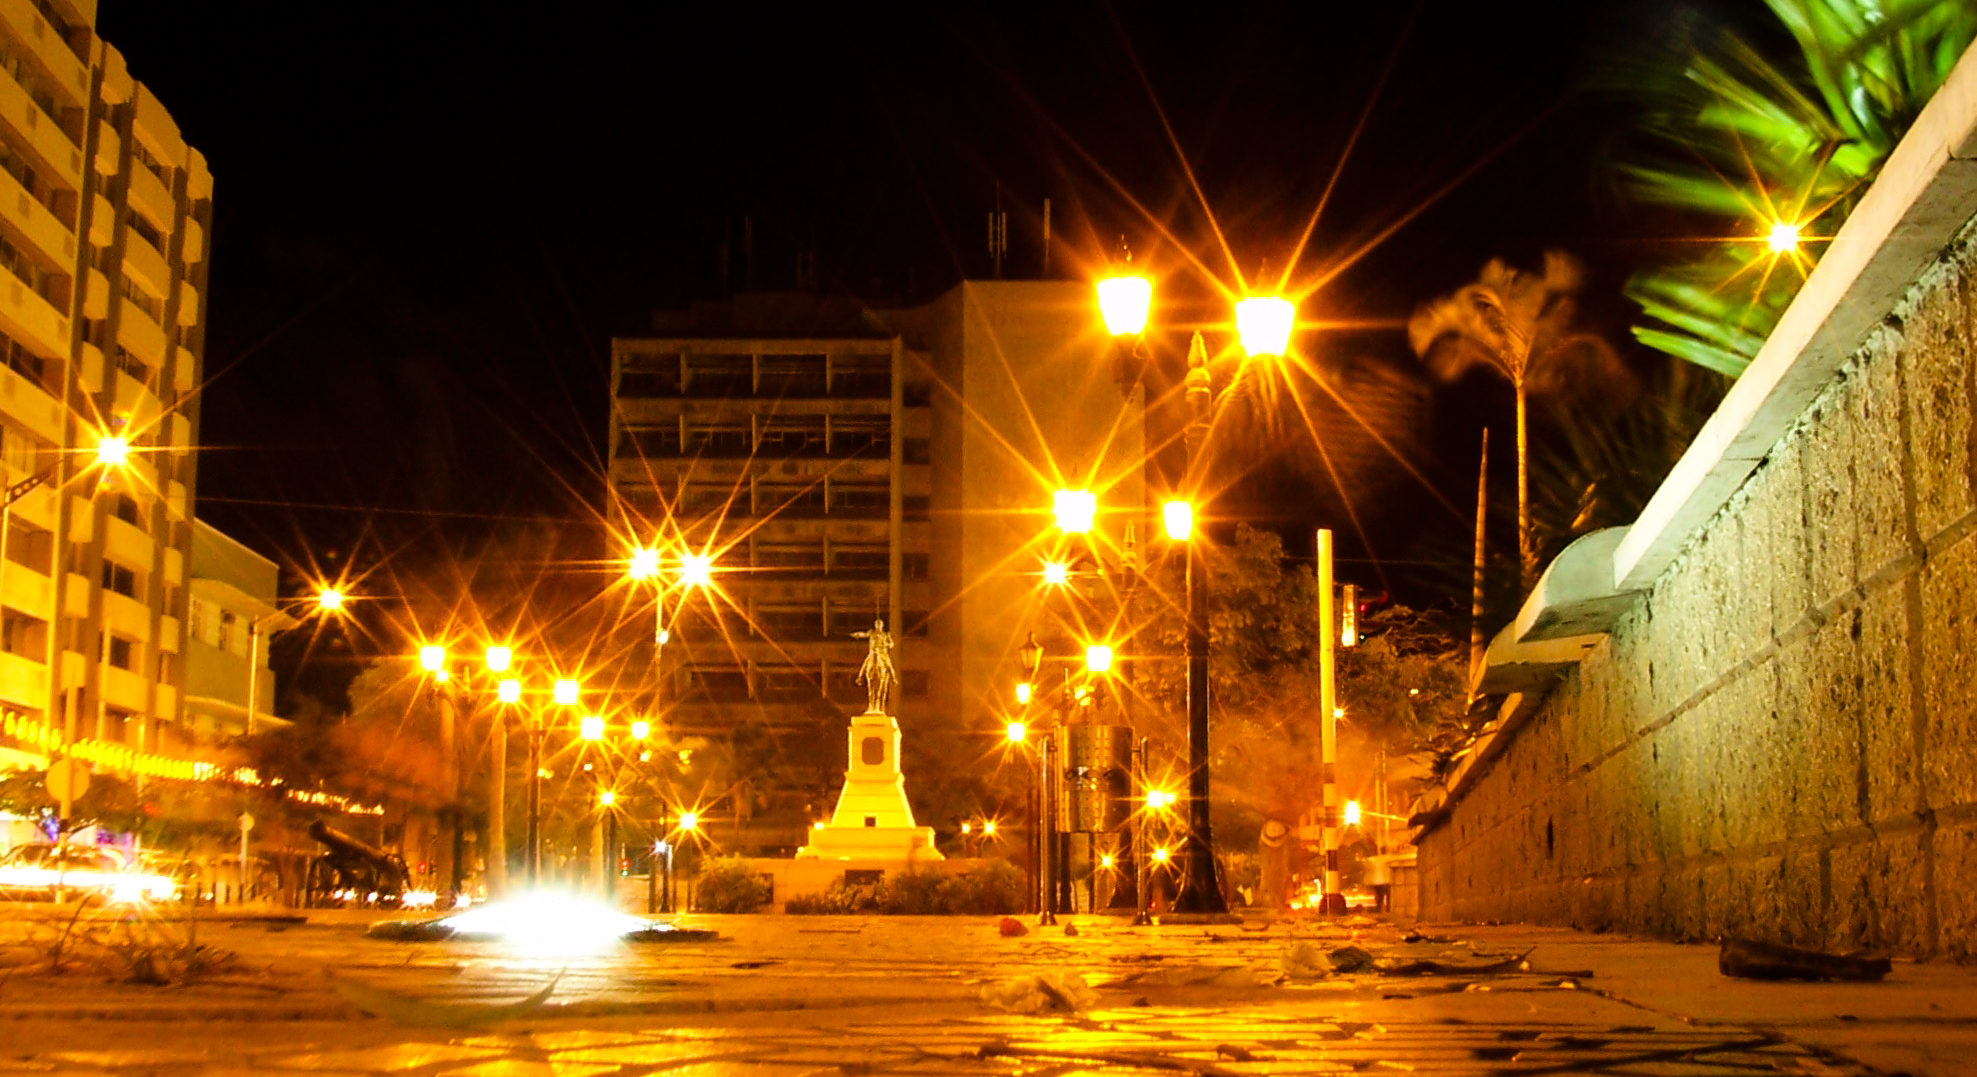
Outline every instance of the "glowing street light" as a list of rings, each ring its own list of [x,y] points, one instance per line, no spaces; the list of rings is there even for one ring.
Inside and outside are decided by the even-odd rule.
[[[1034,690],[1032,684],[1028,682],[1018,682],[1015,693],[1018,704],[1027,706],[1032,702]]]
[[[1152,282],[1145,277],[1125,270],[1118,274],[1101,280],[1097,284],[1097,294],[1102,318],[1110,334],[1116,337],[1136,337],[1143,334],[1149,319],[1152,296]]]
[[[605,731],[605,721],[602,716],[592,715],[581,718],[579,727],[581,738],[587,741],[597,741],[603,739]]]
[[[986,820],[983,825],[983,833],[987,836],[994,836],[997,832],[997,822],[994,820]]]
[[[1058,489],[1054,494],[1053,511],[1058,528],[1066,534],[1087,534],[1093,529],[1097,510],[1097,495],[1089,490]]]
[[[1351,827],[1360,825],[1362,820],[1362,809],[1358,801],[1350,800],[1345,805],[1343,815],[1344,825]]]
[[[1043,577],[1046,584],[1052,586],[1064,586],[1069,582],[1070,572],[1068,565],[1054,561],[1045,563],[1043,567]]]
[[[423,669],[429,673],[437,674],[443,671],[446,665],[447,653],[446,649],[443,645],[429,644],[421,647],[419,653],[420,662]]]
[[[610,807],[614,805],[616,801],[616,796],[615,791],[607,789],[600,792],[598,799],[601,807]]]
[[[346,595],[341,591],[332,587],[325,587],[319,591],[316,597],[316,605],[319,610],[327,612],[341,612],[345,607]]]
[[[633,720],[630,726],[630,733],[634,740],[642,741],[648,738],[651,732],[651,722],[644,719]]]
[[[106,467],[123,467],[128,465],[131,448],[127,438],[120,435],[104,435],[98,439],[96,450],[96,462]]]
[[[554,703],[560,706],[574,706],[578,703],[580,695],[580,684],[574,679],[559,679],[553,685],[552,696]]]
[[[642,581],[656,578],[660,572],[660,551],[654,547],[642,547],[633,551],[629,561],[628,574],[632,579]]]
[[[679,829],[686,831],[697,831],[700,823],[700,818],[697,812],[689,811],[682,811],[679,816]]]
[[[681,582],[689,587],[704,588],[711,585],[713,576],[713,556],[706,554],[687,553],[682,556],[679,574]]]
[[[514,704],[519,703],[521,696],[521,683],[518,679],[509,678],[498,681],[497,690],[497,700],[504,704]]]
[[[1019,721],[1012,721],[1007,724],[1005,732],[1006,740],[1013,745],[1023,743],[1027,740],[1028,732],[1028,727],[1026,723]]]
[[[485,655],[485,663],[488,670],[497,673],[506,672],[511,668],[513,660],[513,649],[507,646],[495,645],[487,648]]]
[[[1795,252],[1800,246],[1803,237],[1799,224],[1783,221],[1773,223],[1766,238],[1768,249],[1775,254],[1783,254]]]
[[[1236,303],[1236,316],[1239,340],[1247,356],[1251,358],[1280,357],[1287,352],[1295,323],[1296,307],[1290,300],[1276,296],[1253,296]]]
[[[1176,541],[1187,541],[1191,538],[1193,525],[1193,507],[1190,501],[1179,499],[1165,501],[1162,506],[1162,515],[1165,533],[1169,539]]]
[[[1169,862],[1171,858],[1171,853],[1169,849],[1162,847],[1154,850],[1152,857],[1154,861],[1164,864]]]
[[[1106,644],[1091,644],[1086,647],[1086,665],[1088,670],[1093,673],[1107,673],[1112,667],[1114,655],[1113,648]]]
[[[1156,809],[1171,807],[1178,802],[1178,796],[1173,792],[1161,789],[1149,789],[1146,795],[1146,802],[1149,808]]]

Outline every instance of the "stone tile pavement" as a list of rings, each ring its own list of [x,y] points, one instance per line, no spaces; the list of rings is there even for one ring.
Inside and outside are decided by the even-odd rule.
[[[720,943],[652,945],[582,959],[515,952],[495,944],[402,944],[363,939],[358,925],[206,927],[203,938],[240,955],[229,973],[189,988],[131,988],[58,976],[0,980],[0,1074],[390,1073],[414,1075],[591,1074],[811,1075],[844,1074],[1738,1073],[1954,1073],[1977,1069],[1977,973],[1951,966],[1902,965],[1880,985],[1774,985],[1725,980],[1714,971],[1714,949],[1524,927],[1428,928],[1486,955],[1530,951],[1528,972],[1400,976],[1365,973],[1281,981],[1288,949],[1303,941],[1325,950],[1350,942],[1381,955],[1470,954],[1448,943],[1402,944],[1398,928],[1367,922],[1344,926],[1290,920],[1230,927],[1133,929],[1109,920],[1078,917],[1075,937],[1052,928],[1004,939],[989,919],[695,918],[726,936]],[[513,1002],[558,977],[550,1005],[489,1027],[432,1028],[363,1015],[335,987],[339,978],[421,1003]],[[1098,989],[1095,1002],[1082,1012],[1006,1013],[981,1001],[982,985],[1070,970]]]

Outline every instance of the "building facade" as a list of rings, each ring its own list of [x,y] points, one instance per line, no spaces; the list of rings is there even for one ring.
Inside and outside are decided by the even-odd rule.
[[[0,471],[7,485],[0,539],[0,766],[37,766],[62,754],[126,776],[191,777],[194,763],[182,750],[189,556],[194,546],[193,493],[212,179],[200,154],[185,143],[167,110],[95,33],[95,0],[0,0],[0,269]],[[107,436],[129,444],[128,465],[110,468],[97,462],[97,446]]]
[[[729,304],[655,316],[655,336],[613,341],[610,489],[612,514],[643,540],[681,538],[689,550],[713,553],[722,597],[688,597],[665,653],[663,715],[674,734],[720,736],[746,721],[821,734],[819,768],[841,778],[844,719],[863,710],[867,695],[854,682],[867,646],[854,635],[882,616],[895,634],[899,679],[889,702],[909,741],[931,725],[998,744],[1014,705],[1020,650],[1032,632],[1063,659],[1076,633],[1040,588],[1043,561],[1062,554],[1050,511],[1058,487],[1089,488],[1100,498],[1100,523],[1091,543],[1114,566],[1145,528],[1147,498],[1143,389],[1121,385],[1087,283],[966,282],[926,306],[904,310],[837,309],[809,296],[744,296]]]

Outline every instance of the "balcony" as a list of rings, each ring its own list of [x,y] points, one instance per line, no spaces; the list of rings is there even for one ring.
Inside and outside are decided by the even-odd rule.
[[[45,168],[50,179],[72,191],[80,190],[82,185],[83,160],[80,148],[32,98],[26,89],[9,74],[0,71],[0,122],[11,126],[41,167]]]
[[[141,430],[148,428],[160,413],[161,405],[151,390],[135,378],[119,369],[114,375],[113,411],[116,415],[126,418],[131,426]],[[149,462],[137,454],[132,454],[130,466],[141,466]]]
[[[134,162],[131,168],[127,196],[128,203],[143,214],[163,234],[170,234],[177,217],[170,192],[164,181],[140,162]]]
[[[11,273],[0,272],[0,323],[10,335],[43,355],[66,357],[69,353],[69,319],[52,304]]]
[[[149,685],[146,678],[132,671],[105,665],[101,667],[101,686],[104,703],[140,714],[149,714],[151,709],[147,691]]]
[[[142,601],[114,592],[105,592],[103,596],[104,626],[122,636],[148,644],[152,637],[152,611]]]
[[[149,566],[153,561],[154,545],[149,535],[142,529],[123,519],[111,517],[104,521],[104,535],[103,552],[112,559],[126,565]]]
[[[84,282],[83,317],[89,320],[100,320],[106,318],[108,314],[110,287],[107,277],[97,269],[91,268],[85,271]]]
[[[104,177],[114,177],[119,170],[121,157],[121,139],[114,127],[107,118],[97,121],[98,146],[94,160],[95,170]]]
[[[123,303],[118,321],[117,340],[153,368],[161,367],[166,359],[168,343],[164,332],[155,319],[134,304]]]
[[[158,296],[168,295],[171,287],[170,275],[164,255],[140,235],[131,230],[127,235],[124,250],[124,272],[147,285],[147,291]]]
[[[89,73],[86,65],[39,12],[29,0],[0,0],[0,22],[11,32],[14,39],[26,45],[37,65],[47,73],[50,87],[64,97],[67,106],[81,108],[88,102]]]
[[[44,617],[52,604],[52,581],[47,575],[12,560],[4,562],[4,582],[0,584],[0,601],[9,607],[29,613],[38,618]]]
[[[99,193],[91,198],[89,224],[89,240],[91,245],[100,249],[109,247],[114,239],[115,212],[110,202]]]
[[[21,655],[0,652],[0,700],[28,711],[42,711],[48,706],[49,698],[47,666],[43,663]]]
[[[8,221],[9,225],[28,241],[28,245],[39,251],[50,264],[63,267],[74,266],[76,258],[76,234],[27,190],[11,173],[0,171],[0,205],[12,206],[15,211]]]
[[[0,412],[48,443],[60,445],[63,441],[64,410],[58,401],[40,386],[11,368],[0,367]]]
[[[189,329],[199,324],[200,308],[200,293],[189,280],[181,280],[178,285],[179,295],[179,303],[176,313],[176,320],[180,328]]]
[[[181,260],[188,265],[199,263],[204,256],[204,228],[195,220],[188,218],[183,223],[185,232],[181,247]]]
[[[164,579],[169,584],[182,584],[184,580],[184,552],[176,547],[169,547],[164,551],[163,566]]]
[[[197,366],[193,353],[182,345],[174,349],[174,360],[172,374],[172,383],[177,392],[190,392],[196,384]]]
[[[90,595],[96,583],[83,575],[73,572],[67,572],[63,587],[63,612],[66,616],[79,619],[86,619],[89,615]]]

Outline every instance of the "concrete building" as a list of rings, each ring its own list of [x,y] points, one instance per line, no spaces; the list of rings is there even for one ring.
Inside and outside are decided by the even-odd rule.
[[[294,627],[298,621],[277,608],[278,572],[276,564],[204,522],[195,519],[190,565],[191,580],[185,643],[184,731],[205,739],[238,735],[288,724],[274,713],[275,683],[269,664],[268,639],[272,633]]]
[[[94,33],[96,0],[0,0],[0,269],[0,468],[7,485],[0,554],[0,765],[38,765],[64,751],[101,770],[144,776],[190,776],[194,771],[173,730],[184,729],[189,558],[194,546],[192,503],[212,177],[157,98],[129,75],[122,56]],[[96,446],[105,435],[127,439],[129,467],[109,470],[95,463]]]
[[[1069,639],[1040,601],[1040,566],[1054,548],[1051,499],[1059,485],[1090,487],[1102,501],[1096,547],[1114,559],[1145,527],[1147,495],[1142,390],[1121,391],[1087,282],[967,282],[920,309],[876,311],[791,295],[743,296],[729,304],[655,316],[654,336],[613,340],[610,484],[615,514],[641,536],[680,534],[691,548],[716,552],[726,602],[716,624],[696,597],[667,648],[668,723],[679,733],[720,734],[747,720],[826,733],[821,766],[840,775],[844,717],[863,710],[865,691],[852,683],[867,647],[852,635],[881,615],[899,638],[893,706],[909,746],[927,724],[1000,738],[1020,673],[1016,653],[1032,630],[1044,641]]]
[[[1966,53],[1836,235],[1752,363],[1633,524],[1585,536],[1560,555],[1490,650],[1484,689],[1503,698],[1497,721],[1459,764],[1419,843],[1420,912],[1431,919],[1521,919],[1696,939],[1735,935],[1842,952],[1860,948],[1977,961],[1977,668],[1977,457],[1973,281],[1977,262],[1977,52]]]

